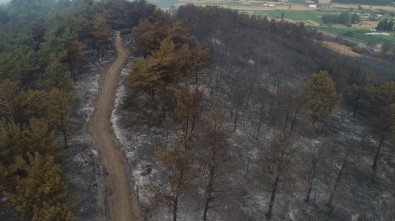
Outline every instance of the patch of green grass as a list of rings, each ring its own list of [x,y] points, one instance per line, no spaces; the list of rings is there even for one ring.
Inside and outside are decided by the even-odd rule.
[[[305,1],[306,0],[291,0],[290,2],[294,4],[306,4]]]
[[[259,15],[265,16],[265,15],[271,18],[281,18],[282,13],[284,13],[284,18],[294,20],[292,21],[303,22],[309,20],[319,23],[321,22],[321,17],[326,14],[335,14],[339,12],[333,12],[313,11],[303,11],[283,10],[269,10],[267,11],[255,11],[252,13]]]
[[[204,2],[200,3],[203,5],[220,6],[245,6],[258,7],[262,6],[263,3],[259,3],[253,2],[254,3],[244,2],[242,3],[238,1],[228,1],[218,2],[214,2],[206,1],[208,2]]]
[[[180,5],[181,1],[177,0],[149,0],[147,1],[158,6],[159,8],[167,10],[171,8],[173,6],[177,7],[176,6]]]

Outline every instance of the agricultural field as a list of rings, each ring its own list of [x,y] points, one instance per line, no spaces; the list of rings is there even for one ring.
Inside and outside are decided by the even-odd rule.
[[[252,11],[253,14],[265,16],[272,18],[280,19],[283,13],[284,13],[284,19],[288,19],[297,22],[304,22],[308,24],[310,20],[311,21],[318,23],[320,23],[322,15],[327,14],[333,14],[337,12],[327,12],[315,10],[306,11],[288,10],[268,10],[266,11]]]
[[[302,22],[306,25],[311,27],[314,29],[342,36],[346,33],[348,39],[357,41],[358,42],[366,43],[372,40],[378,43],[383,43],[388,41],[395,42],[394,31],[391,36],[387,36],[375,35],[376,36],[365,35],[365,33],[371,32],[370,30],[375,28],[380,20],[385,17],[389,19],[391,18],[395,11],[395,7],[389,6],[375,6],[361,5],[358,10],[358,5],[340,4],[333,4],[328,1],[330,0],[320,1],[321,5],[325,3],[326,7],[311,8],[304,0],[291,0],[290,4],[286,3],[279,3],[269,2],[265,3],[261,1],[219,1],[201,0],[197,1],[193,0],[184,0],[184,3],[190,3],[201,6],[210,5],[234,9],[250,14],[266,16],[270,19],[283,19],[290,22]],[[352,27],[347,27],[344,25],[324,25],[321,19],[323,15],[337,15],[343,12],[350,11],[351,7],[353,12],[360,14],[362,19],[360,23],[352,24]],[[372,20],[366,14],[370,14],[383,15],[373,20]]]
[[[312,26],[312,28],[323,31],[336,34],[340,36],[344,36],[343,35],[348,32],[353,32],[352,37],[344,37],[350,39],[356,40],[360,42],[366,43],[370,41],[371,40],[373,40],[379,43],[390,42],[395,42],[395,36],[375,36],[365,35],[366,32],[369,32],[369,30],[363,29],[354,28],[340,27],[320,26]]]

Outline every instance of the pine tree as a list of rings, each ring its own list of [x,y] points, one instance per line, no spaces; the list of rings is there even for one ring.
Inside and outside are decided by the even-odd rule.
[[[171,83],[183,81],[185,82],[188,77],[195,73],[198,67],[202,66],[206,59],[206,52],[200,48],[192,51],[187,44],[185,44],[178,48],[176,44],[169,38],[165,38],[161,44],[160,48],[152,54],[152,56],[145,60],[136,61],[133,66],[133,70],[129,78],[129,81],[136,86],[140,87],[141,89],[151,91],[152,95],[156,92],[162,91]]]
[[[71,42],[67,50],[67,56],[66,60],[69,66],[70,72],[74,82],[76,82],[76,77],[75,70],[74,70],[78,59],[82,57],[85,46],[80,41],[76,40],[72,41],[74,42]]]
[[[152,15],[149,19],[145,19],[140,21],[139,25],[133,30],[133,37],[136,43],[137,52],[141,54],[146,58],[149,54],[150,55],[155,51],[159,49],[163,40],[168,36],[167,30],[169,26],[164,14],[160,11],[156,11],[153,16]]]
[[[7,188],[5,187],[7,187],[6,182],[7,184],[7,179],[8,173],[7,169],[1,164],[0,165],[0,181],[1,179],[0,186],[0,199],[2,195],[3,195]],[[1,204],[0,202],[0,206],[1,208]]]
[[[27,174],[24,178],[23,176],[17,178],[15,189],[16,189],[15,193],[8,195],[12,204],[19,215],[21,220],[44,221],[69,221],[73,220],[73,213],[75,206],[73,203],[71,195],[67,193],[65,185],[61,177],[61,170],[59,165],[55,163],[54,157],[47,155],[42,155],[37,152],[33,155],[28,153],[28,160],[23,159],[22,157],[18,156],[13,166],[13,170],[23,172]]]
[[[197,88],[191,89],[187,87],[183,87],[175,93],[175,95],[177,102],[176,114],[175,115],[176,122],[184,123],[185,127],[184,131],[184,137],[187,138],[189,129],[193,132],[195,125],[196,121],[200,114],[200,105],[202,98],[202,94]]]
[[[69,116],[71,97],[68,93],[55,88],[50,91],[46,100],[45,107],[46,105],[47,118],[52,125],[56,128],[61,130],[63,136],[64,144],[65,148],[67,148],[67,141],[68,125],[71,120]]]
[[[101,14],[96,16],[94,21],[93,24],[93,28],[92,33],[94,37],[98,52],[101,52],[101,57],[103,61],[104,58],[104,53],[107,47],[108,39],[111,36],[112,32],[111,26],[108,24],[108,20],[104,14]]]
[[[229,127],[226,124],[224,118],[224,112],[218,101],[214,105],[210,107],[210,110],[207,114],[206,123],[205,121],[200,129],[195,134],[194,147],[198,153],[198,158],[205,174],[205,179],[204,192],[205,194],[203,212],[203,221],[209,220],[209,210],[215,210],[214,204],[220,203],[221,195],[218,190],[221,190],[222,194],[226,192],[226,183],[227,183],[225,174],[233,167],[230,164],[232,158],[230,153],[234,146],[230,143],[229,139],[231,131]],[[222,197],[226,197],[223,194]]]
[[[0,119],[0,158],[3,163],[5,163],[5,166],[9,165],[16,156],[20,155],[24,155],[26,153],[33,153],[38,152],[42,154],[47,154],[59,155],[59,151],[61,150],[61,146],[58,140],[57,140],[55,131],[50,129],[48,124],[43,120],[32,119],[29,125],[23,126],[19,124],[13,123],[7,125]]]
[[[375,171],[378,163],[382,148],[386,143],[390,143],[392,146],[395,142],[395,82],[386,82],[377,86],[374,90],[370,95],[370,101],[372,105],[376,110],[378,114],[379,119],[378,126],[381,132],[381,137],[377,148],[375,152],[375,156],[373,161],[372,168]]]
[[[165,89],[167,83],[174,81],[174,77],[179,71],[179,66],[177,52],[175,44],[169,39],[165,39],[162,43],[159,50],[154,52],[154,54],[149,58],[145,60],[140,60],[135,62],[133,66],[133,70],[129,78],[132,84],[144,90],[150,91],[152,96],[157,92],[162,91]]]
[[[72,86],[71,84],[70,77],[71,74],[68,69],[64,64],[60,63],[58,59],[54,59],[48,66],[46,71],[46,75],[45,82],[48,88],[54,87],[59,88],[65,90],[70,90]]]
[[[379,159],[381,152],[381,150],[383,146],[386,141],[390,143],[392,147],[395,143],[395,103],[392,104],[388,106],[388,114],[386,118],[386,122],[382,123],[385,124],[383,131],[383,134],[378,147],[376,151],[372,166],[372,170],[374,171],[376,170]]]
[[[21,95],[19,87],[20,83],[17,81],[10,81],[7,79],[0,83],[0,115],[1,117],[6,119],[7,121],[14,122],[17,112],[21,104],[23,99]]]
[[[374,84],[373,86],[374,78],[374,77],[372,73],[366,73],[362,75],[360,80],[354,85],[352,86],[351,91],[351,96],[352,94],[355,98],[355,103],[353,111],[353,116],[355,119],[359,105],[360,99],[364,97],[367,97],[374,89]]]
[[[330,116],[333,109],[341,100],[341,96],[337,92],[334,84],[328,73],[325,71],[320,71],[319,73],[313,74],[311,78],[305,86],[304,92],[307,100],[306,100],[308,107],[311,112],[313,119],[312,123],[314,124],[318,119],[323,120],[327,120]]]
[[[168,29],[167,33],[167,37],[168,37],[177,45],[182,45],[187,44],[189,43],[191,38],[190,35],[189,31],[181,21],[176,20],[174,21],[173,21],[171,25]]]
[[[191,160],[190,155],[185,148],[186,144],[184,138],[180,139],[176,139],[173,144],[165,149],[159,150],[155,152],[155,157],[165,166],[168,171],[169,180],[170,186],[170,192],[160,194],[163,201],[171,208],[173,217],[172,220],[175,221],[177,220],[178,209],[179,205],[179,201],[185,190],[184,185],[186,181],[192,177],[188,174],[190,171],[191,163],[190,165]]]

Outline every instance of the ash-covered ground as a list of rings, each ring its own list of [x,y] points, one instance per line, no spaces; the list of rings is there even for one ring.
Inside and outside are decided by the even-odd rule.
[[[335,109],[329,123],[312,124],[305,109],[298,114],[292,143],[286,153],[274,203],[272,220],[395,220],[395,191],[393,187],[395,183],[395,159],[389,145],[385,145],[376,174],[371,169],[375,152],[381,137],[369,123],[369,114],[362,111],[357,118],[352,118],[352,111],[347,105],[341,105]],[[271,99],[266,99],[264,104],[266,113],[259,133],[257,133],[261,96],[273,97],[278,95],[276,83],[270,83],[276,76],[263,69],[254,81],[253,88],[254,92],[248,100],[247,108],[240,110],[237,128],[229,139],[234,147],[231,152],[233,169],[225,172],[222,182],[227,183],[218,192],[209,214],[210,220],[264,220],[268,208],[272,190],[274,170],[270,169],[270,161],[265,158],[276,135],[282,129],[272,120],[276,118],[276,111],[270,111]],[[180,133],[180,128],[176,126],[168,128],[164,126],[150,127],[143,124],[130,124],[129,117],[132,111],[121,107],[130,86],[124,81],[130,71],[130,67],[126,67],[122,72],[115,107],[112,116],[113,129],[121,143],[128,161],[132,182],[144,208],[146,220],[169,220],[172,212],[166,207],[156,207],[157,201],[152,190],[156,187],[166,189],[167,171],[154,157],[155,150],[165,147],[170,139]],[[211,66],[200,77],[202,81],[200,87],[204,89],[206,101],[218,93],[226,111],[233,109],[232,79],[238,74],[247,74],[233,71],[228,67]],[[178,219],[188,221],[201,220],[204,192],[201,187],[189,189],[187,194],[181,196]],[[317,158],[309,203],[305,202],[313,161]],[[287,91],[295,85],[293,80],[285,80],[280,87],[279,91]],[[228,126],[234,125],[234,114],[226,116]],[[255,62],[249,62],[250,69],[254,69]],[[332,194],[331,207],[327,203]],[[197,182],[204,178],[195,177]],[[254,93],[260,91],[265,93]]]

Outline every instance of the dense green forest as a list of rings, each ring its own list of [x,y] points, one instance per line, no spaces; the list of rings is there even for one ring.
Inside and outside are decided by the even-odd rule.
[[[394,3],[394,1],[390,0],[333,0],[331,1],[335,3],[352,4],[358,4],[375,5],[393,5]]]
[[[74,85],[79,81],[80,70],[86,65],[84,58],[89,52],[103,62],[112,47],[113,31],[119,31],[132,42],[131,50],[134,58],[130,73],[126,78],[126,97],[121,109],[125,112],[125,124],[139,133],[147,132],[146,138],[163,135],[159,141],[145,143],[144,149],[156,144],[142,159],[155,162],[163,173],[161,183],[147,185],[155,200],[143,206],[146,220],[153,220],[163,211],[176,221],[182,211],[191,208],[199,219],[208,220],[287,220],[290,209],[296,209],[296,220],[347,220],[352,213],[359,213],[365,221],[377,216],[387,220],[394,216],[393,199],[381,199],[379,194],[393,195],[393,165],[391,159],[395,138],[395,46],[389,42],[379,54],[359,47],[362,57],[350,57],[333,52],[320,43],[334,40],[306,27],[303,23],[295,24],[210,6],[204,7],[186,5],[167,13],[144,1],[92,0],[12,0],[9,4],[0,8],[0,210],[10,210],[22,220],[74,220],[81,211],[77,194],[67,188],[67,179],[62,171],[67,163],[67,149],[77,123],[71,112],[79,101],[75,97]],[[338,140],[361,128],[376,141],[373,145],[362,142]],[[303,140],[320,139],[323,147],[311,150]],[[333,119],[339,116],[339,112],[348,114],[340,122]],[[320,198],[313,196],[316,187],[315,194],[328,193],[328,197]],[[351,123],[355,128],[348,128],[343,122]],[[264,193],[264,200],[253,200]],[[287,205],[287,198],[294,200]],[[360,163],[359,158],[368,160]]]
[[[72,93],[73,85],[78,79],[78,68],[84,64],[82,58],[86,51],[96,51],[97,56],[103,58],[108,48],[113,29],[127,29],[137,24],[139,19],[151,13],[155,6],[147,6],[147,2],[101,1],[84,0],[78,1],[32,0],[14,0],[0,8],[0,198],[1,196],[0,209],[11,208],[17,212],[21,220],[73,220],[73,214],[79,210],[74,193],[69,193],[66,189],[67,184],[61,168],[67,158],[64,149],[68,147],[68,139],[72,135],[75,122],[71,115],[71,111],[76,101]],[[133,8],[137,10],[141,4],[143,10],[132,12]]]

